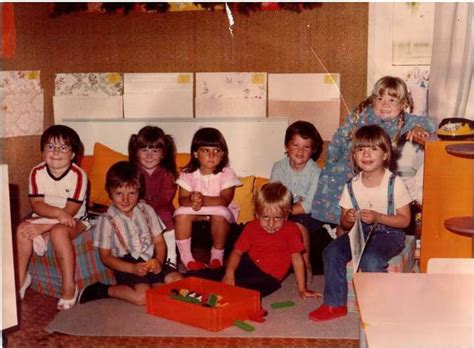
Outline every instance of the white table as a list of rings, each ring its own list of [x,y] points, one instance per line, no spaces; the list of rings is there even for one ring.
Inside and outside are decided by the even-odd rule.
[[[444,347],[474,347],[474,275],[458,274],[393,273],[356,273],[353,278],[361,319],[361,325],[364,330],[369,348]]]

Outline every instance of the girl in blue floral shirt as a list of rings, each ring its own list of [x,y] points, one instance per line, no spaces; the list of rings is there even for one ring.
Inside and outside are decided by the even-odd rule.
[[[336,132],[328,149],[326,164],[320,175],[317,189],[312,203],[311,216],[318,221],[337,225],[340,218],[340,211],[339,202],[345,183],[355,175],[351,165],[351,150],[352,136],[360,126],[375,124],[383,128],[388,134],[392,143],[392,147],[396,147],[399,140],[406,133],[406,140],[423,144],[426,137],[437,128],[427,116],[415,116],[405,111],[405,109],[412,109],[412,102],[405,83],[401,78],[386,76],[377,81],[370,96],[358,105],[354,112],[348,116],[347,120]]]

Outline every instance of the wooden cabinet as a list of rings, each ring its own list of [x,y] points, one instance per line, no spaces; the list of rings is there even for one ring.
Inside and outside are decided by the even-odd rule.
[[[461,143],[452,141],[428,141],[425,150],[424,186],[423,191],[422,225],[421,244],[420,271],[426,272],[427,261],[431,258],[467,258],[472,256],[472,240],[470,235],[454,233],[445,228],[445,220],[456,217],[473,216],[473,175],[474,161],[472,155],[460,155],[447,152],[446,146]],[[466,142],[461,142],[473,147],[474,142]]]

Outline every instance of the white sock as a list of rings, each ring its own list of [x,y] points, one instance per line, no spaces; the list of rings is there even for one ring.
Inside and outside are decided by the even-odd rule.
[[[163,236],[165,240],[167,248],[167,260],[168,260],[175,265],[176,265],[177,257],[176,246],[175,233],[174,229],[172,230],[164,231]]]
[[[220,261],[223,265],[223,258],[225,249],[215,249],[213,246],[211,249],[211,256],[210,260],[216,259]]]
[[[41,235],[38,235],[33,238],[33,249],[38,256],[43,256],[47,250],[48,241]]]
[[[187,238],[189,239],[177,240],[176,241],[176,242],[178,249],[180,253],[180,258],[182,262],[185,266],[191,261],[195,261],[195,260],[192,255],[191,250],[191,238]]]

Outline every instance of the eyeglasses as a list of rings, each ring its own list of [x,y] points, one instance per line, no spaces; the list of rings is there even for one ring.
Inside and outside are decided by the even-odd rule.
[[[57,149],[62,153],[68,153],[70,150],[71,152],[71,147],[69,145],[63,144],[57,145],[50,143],[49,143],[44,146],[44,151],[49,152],[54,152],[56,148]]]
[[[385,97],[379,96],[375,96],[374,95],[373,100],[379,103],[385,103],[389,105],[391,107],[396,107],[400,105],[400,101],[397,98],[393,97],[383,96]]]
[[[208,148],[202,147],[197,150],[204,155],[210,155],[211,153],[216,156],[221,155],[223,154],[223,150],[219,148]]]

